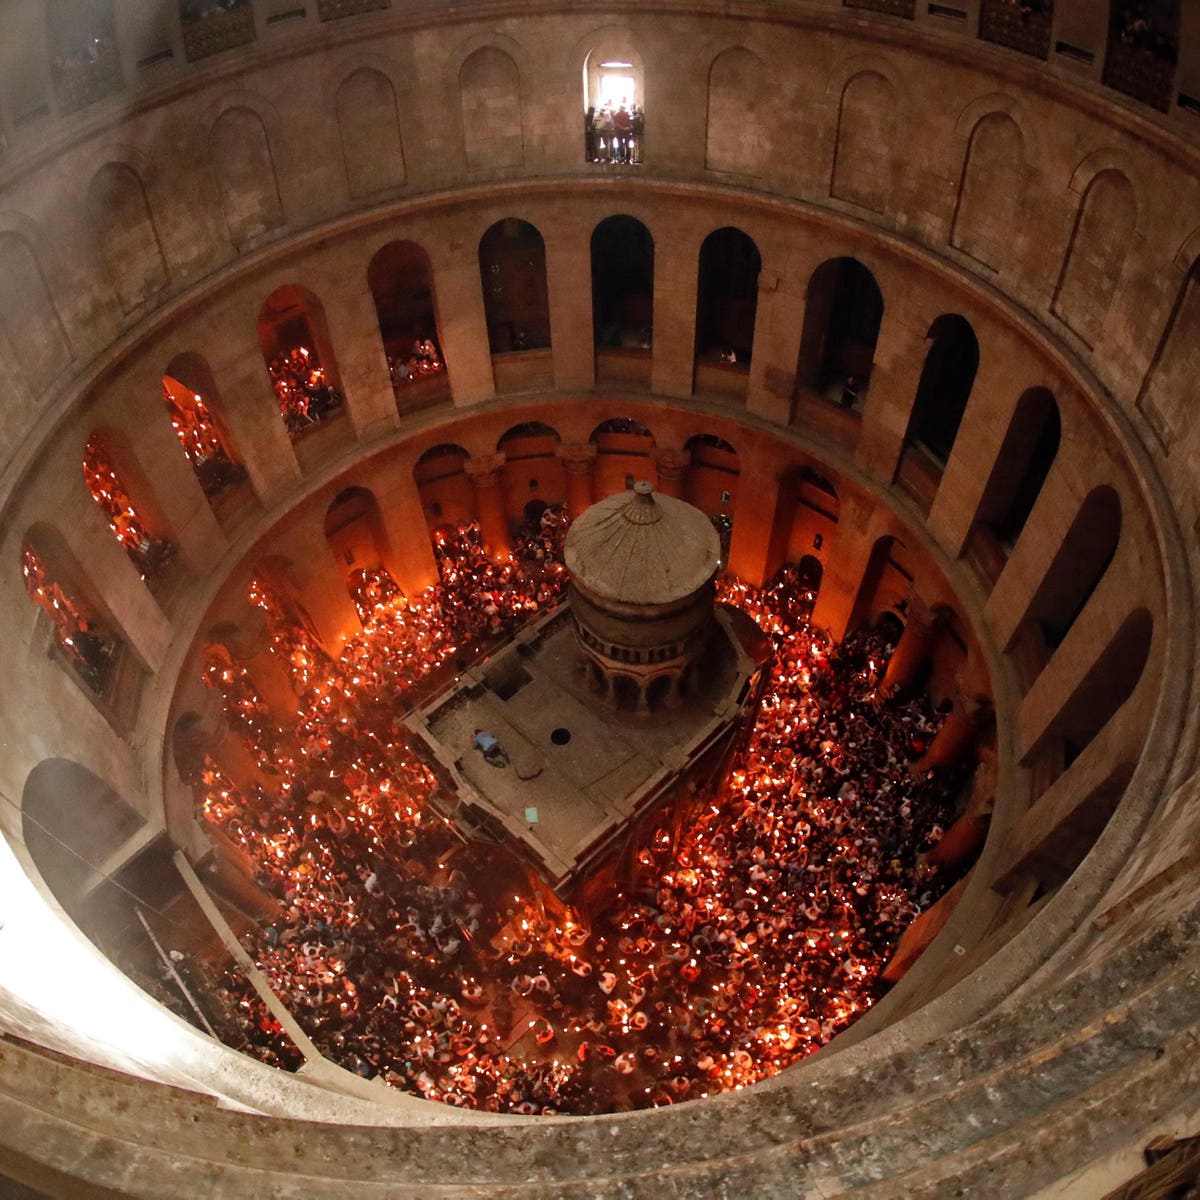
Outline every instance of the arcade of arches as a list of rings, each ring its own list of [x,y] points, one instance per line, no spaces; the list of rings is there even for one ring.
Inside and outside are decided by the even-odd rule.
[[[301,1178],[324,1193],[632,1194],[671,1173],[682,1196],[810,1190],[1025,1195],[1061,1183],[1097,1196],[1134,1174],[1151,1136],[1195,1134],[1193,1041],[1199,1025],[1193,605],[1196,441],[1185,398],[1197,361],[1200,157],[1181,116],[1195,63],[1178,12],[1115,3],[1095,30],[1079,5],[970,1],[971,39],[904,4],[805,0],[791,14],[709,11],[629,18],[589,4],[554,17],[530,3],[502,22],[465,4],[450,35],[433,14],[365,3],[155,5],[156,27],[114,0],[83,44],[58,2],[45,28],[47,115],[29,73],[0,83],[0,358],[7,380],[0,602],[13,649],[0,777],[6,839],[0,878],[0,1100],[16,1133],[0,1134],[0,1172],[36,1194],[152,1194],[168,1162],[188,1194],[239,1195]],[[454,802],[405,722],[463,677],[509,701],[523,679],[487,675],[500,647],[529,639],[567,595],[563,537],[590,505],[642,482],[703,512],[720,543],[718,600],[756,621],[763,666],[744,728],[558,894],[475,808]],[[616,671],[607,718],[661,727],[701,686],[664,675],[644,690]],[[637,109],[637,135],[580,128],[605,99]],[[1095,45],[1093,76],[1050,46]],[[0,41],[35,36],[16,13],[0,15]]]

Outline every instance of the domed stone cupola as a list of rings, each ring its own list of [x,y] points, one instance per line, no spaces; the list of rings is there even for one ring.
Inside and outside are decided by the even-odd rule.
[[[565,543],[565,558],[572,580],[572,613],[592,684],[617,708],[644,711],[673,706],[687,694],[697,662],[707,648],[714,621],[714,581],[720,557],[719,537],[711,522],[699,509],[677,498],[654,494],[650,482],[638,480],[632,491],[619,492],[589,507],[571,527]]]

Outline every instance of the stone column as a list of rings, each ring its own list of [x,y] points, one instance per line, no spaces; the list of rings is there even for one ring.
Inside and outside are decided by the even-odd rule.
[[[782,564],[773,560],[780,549],[775,535],[775,518],[779,511],[781,467],[765,453],[761,458],[755,457],[755,469],[738,479],[738,506],[733,518],[733,534],[730,544],[730,574],[757,587],[766,582]]]
[[[894,314],[890,305],[881,330],[867,398],[864,405],[862,429],[855,454],[856,465],[880,482],[891,483],[898,466],[927,350],[924,337],[929,321],[922,314],[904,310]]]
[[[658,483],[658,493],[682,500],[684,490],[683,481],[690,462],[690,453],[684,450],[666,447],[656,449],[654,456],[657,465]]]
[[[464,222],[464,228],[446,232],[446,241],[431,241],[427,247],[437,290],[440,336],[453,401],[456,406],[472,405],[494,395],[495,389],[477,250],[482,230]]]
[[[938,619],[917,596],[910,598],[904,630],[890,660],[881,686],[884,692],[902,688],[911,683],[929,657],[939,629]]]
[[[211,367],[222,401],[221,411],[257,498],[265,507],[271,507],[299,482],[301,471],[257,342],[244,342],[236,349],[236,356],[223,361],[214,354]]]
[[[960,698],[956,700],[950,713],[946,715],[932,743],[916,765],[915,770],[922,773],[931,769],[950,766],[962,759],[974,746],[980,731],[990,717],[992,711],[991,702],[984,697],[972,697],[965,700]]]
[[[325,311],[331,345],[328,351],[321,346],[322,361],[326,362],[324,355],[329,352],[336,362],[338,383],[344,392],[347,411],[357,437],[361,442],[383,434],[398,426],[398,418],[394,393],[380,336],[374,300],[363,277],[351,280],[323,275],[318,282],[325,300]]]
[[[798,359],[806,305],[805,290],[795,291],[777,274],[765,270],[760,274],[754,343],[747,397],[747,410],[786,426],[791,420]]]
[[[594,501],[594,474],[597,456],[597,447],[590,442],[561,443],[556,452],[565,467],[567,507],[572,520],[577,519]]]
[[[488,555],[494,559],[507,557],[511,551],[508,522],[501,485],[502,472],[505,459],[502,453],[473,458],[465,464],[465,471],[474,489],[476,510],[483,542]]]
[[[551,327],[554,386],[560,390],[591,390],[596,382],[591,287],[580,283],[591,278],[590,239],[588,225],[565,222],[551,227],[546,246],[546,265]]]
[[[688,229],[678,234],[668,233],[656,240],[652,370],[652,391],[659,395],[690,397],[693,391],[695,364],[695,333],[700,237]]]

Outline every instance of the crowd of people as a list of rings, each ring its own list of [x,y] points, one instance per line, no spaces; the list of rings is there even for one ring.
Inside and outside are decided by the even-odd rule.
[[[1170,0],[1119,0],[1113,4],[1112,18],[1115,36],[1122,42],[1135,46],[1165,61],[1174,63],[1178,55],[1178,4]]]
[[[428,1098],[470,1108],[528,1114],[593,1113],[672,1103],[752,1084],[818,1049],[878,999],[881,973],[905,927],[951,883],[928,866],[924,856],[953,818],[959,779],[913,770],[939,723],[923,695],[884,696],[879,687],[891,648],[881,631],[864,631],[835,646],[807,621],[814,595],[792,567],[763,590],[723,581],[719,599],[748,611],[772,640],[776,651],[758,716],[717,792],[668,806],[600,904],[564,904],[497,845],[469,841],[429,803],[438,781],[396,732],[412,696],[440,670],[457,671],[473,646],[508,635],[521,620],[557,602],[567,580],[560,556],[566,514],[552,508],[525,531],[510,562],[491,563],[474,528],[446,532],[436,540],[442,583],[422,596],[406,599],[393,583],[359,605],[365,628],[334,661],[318,647],[296,603],[262,596],[274,650],[291,673],[299,700],[296,714],[271,714],[246,670],[221,653],[210,662],[208,681],[222,691],[232,730],[255,761],[248,778],[235,780],[210,756],[194,781],[205,817],[248,859],[261,885],[279,899],[279,916],[247,940],[249,952],[322,1053],[351,1070]],[[263,1056],[278,1062],[280,1052],[251,1005],[245,1009]]]
[[[151,532],[130,498],[108,453],[94,437],[87,445],[83,462],[83,474],[91,494],[107,517],[110,528],[143,579],[148,581],[159,575],[173,557],[174,547],[170,541]]]
[[[55,629],[55,643],[84,683],[97,695],[102,692],[110,670],[115,650],[115,644],[48,570],[41,557],[28,541],[22,545],[21,567],[26,590],[34,604],[46,614]]]
[[[387,357],[390,378],[394,389],[404,384],[444,372],[445,365],[440,352],[434,341],[428,337],[415,339],[408,355],[389,353]]]
[[[586,161],[598,163],[639,164],[642,160],[645,130],[644,109],[639,105],[603,103],[599,108],[591,106],[586,110],[584,121],[585,149]]]
[[[173,394],[164,381],[163,396],[174,431],[203,491],[210,497],[217,496],[228,487],[246,479],[246,469],[239,463],[235,462],[226,449],[215,419],[200,394]]]
[[[326,372],[313,351],[302,345],[277,354],[268,362],[268,371],[288,431],[293,437],[324,420],[341,408],[345,402],[342,393],[328,381]]]

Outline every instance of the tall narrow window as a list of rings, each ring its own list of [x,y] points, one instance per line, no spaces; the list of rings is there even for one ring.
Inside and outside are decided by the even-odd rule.
[[[247,479],[245,468],[234,458],[227,445],[225,436],[202,394],[193,391],[169,374],[162,377],[162,394],[174,431],[202,489],[208,497],[214,498],[230,487]]]

